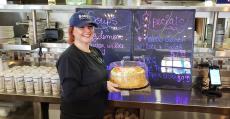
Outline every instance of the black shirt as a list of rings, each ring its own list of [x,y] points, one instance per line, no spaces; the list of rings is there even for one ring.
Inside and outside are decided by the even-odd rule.
[[[79,49],[73,44],[63,52],[59,59],[57,63],[57,67],[61,82],[62,91],[61,96],[61,119],[95,119],[99,117],[102,117],[105,109],[107,98],[108,93],[106,83],[108,77],[107,74],[106,67],[103,61],[101,52],[96,48],[90,46],[90,53],[84,52]]]

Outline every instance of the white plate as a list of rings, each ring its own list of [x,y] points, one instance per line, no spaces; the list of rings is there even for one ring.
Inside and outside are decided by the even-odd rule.
[[[13,29],[13,26],[0,26],[0,29]]]

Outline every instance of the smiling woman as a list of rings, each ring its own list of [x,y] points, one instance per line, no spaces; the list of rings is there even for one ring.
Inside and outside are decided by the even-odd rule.
[[[100,50],[94,47],[90,46],[91,41],[92,42],[94,34],[94,27],[98,26],[91,18],[87,13],[81,12],[75,12],[71,17],[69,23],[70,24],[69,31],[69,39],[70,47],[65,50],[60,57],[57,63],[57,67],[61,83],[62,90],[61,95],[61,119],[103,119],[104,111],[106,107],[107,103],[107,98],[108,92],[116,92],[120,90],[116,89],[118,85],[106,80],[108,79],[108,76],[106,66],[104,62],[102,54]]]

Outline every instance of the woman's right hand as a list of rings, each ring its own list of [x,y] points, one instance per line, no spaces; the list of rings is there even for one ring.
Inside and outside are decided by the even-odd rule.
[[[120,90],[118,88],[117,90],[118,84],[112,83],[111,81],[107,81],[107,90],[110,92],[120,92]]]

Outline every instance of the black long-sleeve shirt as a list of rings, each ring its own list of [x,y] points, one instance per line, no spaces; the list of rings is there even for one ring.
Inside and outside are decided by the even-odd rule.
[[[63,52],[59,59],[57,63],[57,67],[61,82],[62,91],[61,96],[61,118],[66,119],[70,119],[74,118],[81,119],[92,119],[103,115],[105,109],[107,97],[108,92],[106,87],[107,73],[105,65],[103,61],[101,52],[96,48],[90,46],[90,53],[84,52],[79,49],[73,44]]]

